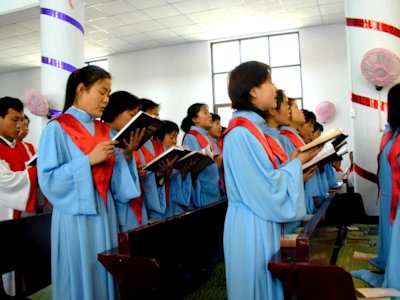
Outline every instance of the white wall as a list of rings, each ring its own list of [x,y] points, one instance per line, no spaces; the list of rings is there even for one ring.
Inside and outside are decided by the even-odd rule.
[[[330,101],[335,105],[336,111],[336,116],[331,122],[323,125],[325,130],[332,128],[341,128],[349,135],[348,142],[346,146],[349,150],[353,150],[353,146],[350,110],[351,107],[349,69],[346,48],[346,40],[345,23],[326,26],[315,27],[311,27],[300,30],[300,38],[303,92],[304,102],[303,101],[304,108],[313,111],[319,102],[326,100]],[[347,154],[342,164],[344,170],[349,164]]]
[[[212,92],[210,58],[210,47],[208,42],[194,43],[114,55],[109,57],[109,69],[113,77],[112,91],[126,90],[140,97],[150,98],[161,105],[160,118],[174,121],[179,125],[186,114],[186,110],[192,103],[199,102],[207,103],[212,110]],[[335,104],[337,112],[335,119],[330,124],[324,124],[325,128],[342,127],[346,133],[351,133],[350,122],[349,77],[346,50],[345,24],[340,24],[326,26],[305,28],[300,30],[300,36],[304,105],[306,109],[314,110],[319,101],[330,100]],[[39,69],[32,69],[22,72],[18,72],[0,75],[0,87],[3,94],[22,98],[24,89],[28,87],[40,88],[40,74]],[[36,146],[42,125],[38,120],[38,125],[32,124],[29,138]],[[348,148],[352,150],[352,142],[350,137]],[[344,167],[349,164],[345,160]]]
[[[142,98],[148,98],[156,102],[161,104],[160,111],[160,118],[173,121],[180,126],[182,120],[186,115],[187,108],[193,103],[200,102],[208,104],[212,111],[212,92],[210,58],[210,47],[208,42],[201,42],[141,51],[111,56],[109,58],[109,69],[112,75],[113,79],[112,87],[113,91],[122,90],[126,90]]]
[[[40,68],[33,68],[26,70],[22,71],[3,74],[0,74],[0,97],[8,96],[18,98],[23,100],[24,90],[27,88],[32,88],[40,90],[41,85],[40,74]],[[30,130],[29,134],[26,138],[26,141],[33,143],[36,147],[38,144],[41,130],[42,126],[42,118],[33,115],[25,108],[25,112],[31,121],[30,126]]]

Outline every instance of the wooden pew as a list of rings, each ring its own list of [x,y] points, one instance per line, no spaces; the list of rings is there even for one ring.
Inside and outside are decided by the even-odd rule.
[[[23,297],[31,294],[47,286],[51,283],[51,259],[50,240],[51,214],[40,214],[13,220],[9,220],[0,222],[0,234],[2,241],[2,245],[0,248],[0,274],[6,273],[14,270],[18,273],[17,278],[23,278],[23,286],[18,286],[19,281],[17,279],[17,296]],[[0,292],[0,297],[4,295],[3,285],[1,285]]]
[[[227,206],[227,202],[223,201],[215,204],[164,220],[158,223],[138,228],[134,230],[119,234],[119,247],[97,255],[99,260],[115,278],[120,286],[120,299],[179,299],[198,288],[207,278],[212,267],[223,258],[223,228]]]
[[[298,300],[317,300],[321,299],[330,300],[357,300],[354,286],[351,275],[346,270],[341,267],[334,265],[335,259],[335,255],[342,244],[345,237],[345,226],[340,226],[336,234],[324,232],[320,226],[325,220],[325,216],[331,202],[333,194],[332,193],[311,220],[305,227],[303,232],[296,238],[296,248],[283,248],[276,254],[272,258],[268,264],[268,268],[274,276],[281,280],[285,288],[297,297]]]

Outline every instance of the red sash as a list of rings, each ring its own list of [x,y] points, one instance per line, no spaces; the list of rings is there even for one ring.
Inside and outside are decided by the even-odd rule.
[[[71,114],[64,114],[54,119],[58,121],[64,130],[71,138],[76,146],[85,154],[89,154],[98,143],[109,140],[110,138],[108,125],[100,121],[94,120],[95,130],[95,134],[93,137],[80,122]],[[92,175],[95,186],[101,197],[105,205],[107,206],[107,192],[115,161],[114,153],[109,159],[99,164],[91,166]]]
[[[145,162],[148,163],[156,157],[165,151],[162,143],[157,141],[151,140],[154,149],[155,155],[153,155],[144,145],[141,149],[145,159]],[[166,201],[166,205],[169,209],[170,206],[169,199],[170,181],[169,177],[165,179],[165,185]]]
[[[391,168],[392,182],[392,195],[390,213],[390,222],[392,225],[396,217],[396,215],[400,193],[400,166],[398,160],[400,153],[400,135],[399,133],[393,142],[388,154],[387,158]],[[392,129],[383,135],[380,147],[380,152],[378,156],[378,162],[379,162],[379,158],[383,149],[390,139],[392,138],[393,134]],[[379,169],[379,164],[378,165],[378,171]]]
[[[210,145],[211,150],[214,154],[216,149],[214,143],[211,138],[211,137],[207,135],[208,139],[207,141],[206,137],[203,134],[194,129],[192,129],[188,134],[195,136],[201,147],[204,148],[208,145]]]
[[[274,169],[278,169],[278,165],[272,149],[266,138],[266,136],[260,131],[256,125],[249,120],[243,117],[236,117],[231,120],[229,125],[227,129],[224,131],[223,136],[224,136],[229,133],[232,129],[238,126],[241,126],[247,128],[257,139],[262,145],[268,156],[274,167]]]
[[[275,139],[266,134],[263,135],[266,137],[268,143],[271,148],[274,155],[279,158],[280,162],[282,163],[286,162],[289,158],[285,151],[282,148]]]
[[[22,171],[26,169],[25,162],[29,160],[30,158],[24,146],[21,142],[16,142],[15,149],[5,144],[0,143],[0,159],[6,161],[9,165],[10,169],[14,172]],[[30,212],[34,212],[37,201],[37,170],[36,166],[27,169],[30,183],[30,190],[26,206],[24,211]],[[21,211],[17,210],[13,210],[13,219],[18,219],[21,215]]]
[[[291,131],[286,129],[282,129],[280,132],[280,134],[284,135],[289,138],[290,141],[294,144],[296,148],[299,148],[305,145],[304,141],[301,140],[296,134]]]

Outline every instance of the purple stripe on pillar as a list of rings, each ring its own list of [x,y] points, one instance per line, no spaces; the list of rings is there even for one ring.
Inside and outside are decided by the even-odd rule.
[[[42,56],[41,58],[41,62],[45,64],[51,65],[58,68],[71,72],[75,71],[77,68],[69,64],[55,59]]]
[[[41,8],[41,14],[47,15],[51,17],[57,18],[61,20],[65,21],[69,23],[77,28],[84,34],[84,29],[83,27],[78,21],[71,17],[65,14],[51,9],[45,8]]]

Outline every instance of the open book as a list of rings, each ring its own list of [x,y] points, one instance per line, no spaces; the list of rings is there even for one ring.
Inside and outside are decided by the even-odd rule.
[[[399,297],[400,295],[400,291],[396,289],[392,288],[356,288],[357,292],[367,298],[389,297]]]
[[[187,154],[191,152],[191,151],[184,147],[180,146],[173,146],[168,149],[159,155],[157,156],[143,167],[144,170],[156,172],[159,170],[159,164],[162,160],[166,160],[167,159],[171,161],[178,155],[178,159],[181,158]]]
[[[120,142],[116,146],[120,148],[126,148],[123,142],[124,138],[129,144],[130,137],[130,133],[135,131],[137,128],[141,129],[146,127],[146,131],[142,139],[139,144],[138,149],[153,135],[161,128],[166,124],[156,117],[153,116],[142,111],[140,111],[114,136],[113,140]]]
[[[325,143],[335,138],[333,146],[337,145],[344,140],[347,136],[339,129],[330,129],[324,134],[315,139],[311,142],[299,148],[300,151],[306,151],[314,147]]]
[[[25,163],[27,167],[30,166],[35,166],[37,162],[37,153],[33,155],[30,160]]]
[[[302,169],[305,170],[310,167],[316,164],[321,164],[326,163],[328,159],[336,153],[335,149],[331,142],[325,142],[324,146],[323,147],[320,152],[316,155],[309,161],[308,162],[303,164]]]
[[[200,150],[196,150],[189,153],[177,161],[174,166],[177,169],[181,169],[189,160],[196,161],[196,162],[189,171],[190,171],[192,175],[196,174],[203,170],[206,167],[214,163],[213,154],[210,150],[209,145],[208,146]]]

